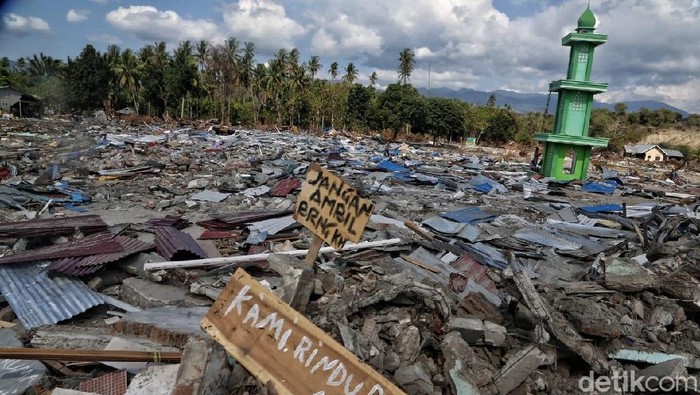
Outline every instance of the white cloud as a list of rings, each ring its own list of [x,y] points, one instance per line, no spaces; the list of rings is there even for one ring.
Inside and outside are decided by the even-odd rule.
[[[83,9],[79,10],[73,9],[71,9],[67,12],[66,19],[69,22],[79,22],[87,20],[88,16],[90,12],[89,10],[85,10]]]
[[[109,0],[90,0],[91,2],[104,5],[105,4],[107,4]]]
[[[44,19],[33,16],[24,17],[13,13],[10,13],[2,16],[4,27],[9,31],[21,35],[27,34],[33,31],[41,31],[45,32],[50,30],[50,26]]]
[[[207,40],[213,43],[223,42],[224,37],[219,26],[210,21],[202,19],[183,19],[177,12],[170,10],[160,11],[156,8],[151,6],[137,6],[133,5],[126,8],[121,7],[108,13],[105,18],[111,25],[121,30],[128,32],[145,41],[164,41],[171,44],[186,40],[196,41]]]
[[[122,43],[121,39],[115,36],[107,34],[92,34],[94,35],[89,35],[86,37],[89,41],[107,44],[112,44],[117,45]]]
[[[270,0],[240,0],[236,3],[232,3],[224,6],[223,18],[225,26],[230,34],[242,41],[252,41],[262,53],[271,53],[280,48],[291,48],[297,45],[296,38],[305,34],[307,30],[295,20],[287,16],[285,7]]]
[[[381,54],[382,38],[376,28],[369,27],[353,22],[351,18],[345,14],[341,14],[331,21],[322,23],[323,27],[318,30],[314,35],[311,42],[311,50],[315,53],[327,56],[351,53],[356,56],[359,55],[368,54],[377,56]]]

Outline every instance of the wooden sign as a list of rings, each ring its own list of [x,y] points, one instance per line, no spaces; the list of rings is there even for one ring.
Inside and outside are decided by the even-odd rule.
[[[238,268],[218,299],[201,322],[201,327],[219,343],[241,364],[253,375],[277,394],[303,395],[350,394],[366,395],[403,394],[401,390],[360,360],[332,338],[248,275],[244,270]]]
[[[316,164],[311,164],[308,169],[307,178],[297,199],[296,210],[293,218],[337,250],[341,249],[347,240],[358,243],[374,208],[372,202],[358,196],[357,191],[337,176]]]

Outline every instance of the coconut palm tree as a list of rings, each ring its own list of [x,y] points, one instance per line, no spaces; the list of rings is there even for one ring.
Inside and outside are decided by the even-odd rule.
[[[126,88],[131,93],[134,107],[137,114],[139,113],[139,105],[137,100],[139,88],[140,88],[139,75],[140,64],[138,59],[131,49],[125,49],[121,54],[119,60],[112,67],[112,71],[116,76],[118,85],[122,88]]]
[[[399,66],[398,70],[399,76],[399,80],[401,80],[403,84],[406,84],[410,79],[411,74],[414,69],[415,61],[415,54],[413,50],[409,48],[405,48],[400,52],[399,61]]]
[[[377,75],[376,71],[373,71],[371,75],[369,76],[370,86],[374,87],[378,79],[378,75]]]
[[[322,67],[320,63],[320,57],[315,55],[310,58],[308,65],[308,68],[312,79],[315,78],[315,77],[318,72]]]
[[[338,75],[339,65],[337,62],[333,62],[330,66],[329,70],[328,71],[331,77],[331,79],[333,82]]]
[[[343,77],[343,82],[351,84],[358,78],[358,71],[354,63],[351,62],[346,66],[345,70],[346,74]]]

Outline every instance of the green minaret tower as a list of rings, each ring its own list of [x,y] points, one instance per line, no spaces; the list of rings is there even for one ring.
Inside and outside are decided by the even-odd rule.
[[[594,95],[607,91],[607,83],[590,82],[594,49],[607,41],[607,35],[595,33],[597,21],[592,11],[588,7],[578,20],[578,27],[574,33],[570,33],[562,39],[562,45],[571,47],[570,52],[567,79],[550,82],[549,91],[559,94],[555,116],[555,124],[553,133],[541,133],[535,135],[535,139],[545,143],[542,170],[542,175],[561,180],[586,179],[592,147],[606,147],[609,139],[588,137],[588,133]]]

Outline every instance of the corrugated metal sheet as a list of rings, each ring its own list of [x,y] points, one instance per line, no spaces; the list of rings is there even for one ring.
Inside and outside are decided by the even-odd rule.
[[[481,235],[481,229],[477,226],[467,224],[457,235],[457,237],[468,241],[473,243],[477,241]]]
[[[294,190],[301,187],[302,183],[301,180],[294,178],[285,179],[280,181],[270,190],[269,195],[275,197],[285,197],[289,194]]]
[[[588,213],[622,212],[623,208],[622,205],[616,204],[603,204],[601,205],[597,205],[580,207],[581,210]]]
[[[459,294],[466,290],[469,278],[484,288],[495,294],[497,290],[495,283],[487,274],[488,270],[486,267],[480,264],[466,254],[450,265],[458,272],[450,274],[450,289],[454,292]]]
[[[513,234],[513,237],[522,240],[531,242],[563,251],[571,251],[580,249],[582,245],[577,243],[571,242],[562,238],[558,237],[553,234],[537,228],[524,228]]]
[[[267,210],[263,211],[257,211],[243,212],[220,217],[216,219],[199,222],[196,224],[210,230],[231,230],[253,222],[292,214],[292,211],[272,211]]]
[[[165,226],[172,227],[178,229],[183,229],[189,225],[189,222],[190,221],[180,216],[168,215],[163,218],[152,218],[145,222],[145,226],[146,225],[150,227]]]
[[[206,230],[197,238],[200,240],[211,240],[231,238],[238,239],[242,236],[242,231],[214,231]]]
[[[221,193],[217,191],[209,190],[205,190],[191,196],[191,200],[199,201],[216,202],[221,202],[230,196],[230,193]]]
[[[0,290],[25,328],[29,329],[54,324],[75,316],[93,307],[103,303],[102,298],[90,289],[82,282],[74,279],[63,277],[50,278],[47,272],[43,271],[41,267],[35,264],[0,265]]]
[[[431,216],[423,221],[422,224],[427,226],[431,228],[440,233],[447,234],[456,234],[460,232],[465,226],[463,223],[453,222],[438,216]]]
[[[79,216],[56,218],[11,222],[0,224],[0,237],[25,237],[67,235],[71,235],[75,233],[76,228],[84,234],[88,234],[100,232],[107,230],[107,224],[97,215],[86,215],[84,216]]]
[[[182,260],[202,258],[207,258],[208,256],[195,240],[191,236],[172,227],[157,227],[155,230],[155,240],[158,253],[169,260]]]
[[[108,263],[114,262],[137,253],[154,249],[155,245],[152,243],[146,243],[134,238],[123,236],[115,236],[114,240],[122,246],[123,251],[109,254],[99,254],[85,257],[73,258],[65,258],[52,262],[45,270],[59,272],[69,275],[74,275],[79,276],[93,273],[99,270]]]
[[[74,257],[102,254],[116,253],[123,251],[123,247],[115,240],[115,236],[110,234],[96,234],[79,239],[63,244],[58,244],[43,248],[25,251],[20,253],[0,258],[0,264],[28,262]]]
[[[251,232],[256,231],[263,233],[267,233],[269,235],[273,235],[292,226],[298,222],[291,215],[283,217],[270,219],[257,222],[250,224],[248,228]]]
[[[468,207],[459,210],[448,212],[443,214],[442,217],[464,224],[476,224],[482,222],[486,222],[494,219],[498,216],[492,214],[485,211],[480,207]]]

